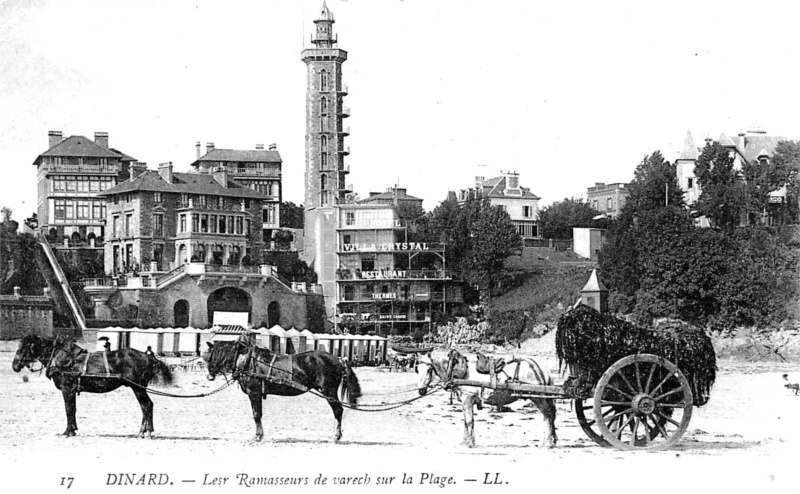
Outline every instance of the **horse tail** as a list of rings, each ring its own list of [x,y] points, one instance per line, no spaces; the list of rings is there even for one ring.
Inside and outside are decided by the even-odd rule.
[[[167,385],[172,384],[173,380],[173,374],[169,366],[154,356],[148,356],[150,368],[155,378],[156,384]]]
[[[343,364],[344,366],[344,373],[342,379],[342,389],[341,398],[344,402],[345,398],[349,404],[355,406],[357,403],[358,399],[362,394],[360,384],[356,374],[350,365],[346,360]]]

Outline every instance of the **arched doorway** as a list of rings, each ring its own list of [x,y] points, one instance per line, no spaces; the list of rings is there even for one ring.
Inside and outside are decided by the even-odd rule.
[[[280,324],[280,304],[276,301],[272,301],[268,306],[268,327],[270,328],[276,325]]]
[[[247,319],[249,323],[251,319],[251,302],[249,294],[243,290],[233,287],[223,287],[211,293],[207,300],[208,325],[214,324],[214,311],[225,312],[241,312],[249,314]]]
[[[181,244],[179,247],[178,254],[178,260],[179,264],[183,264],[187,262],[188,260],[188,252],[187,248],[185,244]]]
[[[174,327],[184,328],[189,326],[189,305],[188,301],[184,300],[178,300],[174,305]]]

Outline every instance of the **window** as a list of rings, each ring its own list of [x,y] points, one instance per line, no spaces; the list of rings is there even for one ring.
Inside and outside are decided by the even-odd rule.
[[[328,183],[327,176],[326,174],[322,174],[320,178],[320,189],[322,190],[326,190],[327,188]]]
[[[532,213],[533,209],[532,206],[523,206],[523,217],[526,218],[530,218],[533,216]]]
[[[114,194],[112,201],[115,205],[119,204],[119,195]]]
[[[321,153],[320,158],[320,165],[322,169],[326,169],[327,167],[327,152],[323,150]]]
[[[216,199],[218,199],[217,204],[218,209],[224,209],[224,197],[220,196]]]
[[[112,237],[118,237],[119,235],[119,215],[114,215],[112,218]]]
[[[320,147],[323,153],[325,153],[326,152],[328,147],[327,136],[323,135],[320,138]]]
[[[96,192],[100,190],[100,182],[99,177],[91,177],[89,183],[89,190],[92,192]]]
[[[351,226],[355,225],[355,212],[353,211],[349,211],[345,212],[345,222],[346,226]]]
[[[53,186],[53,191],[65,191],[66,189],[66,182],[64,177],[62,176],[58,176],[54,177],[52,182]]]
[[[106,214],[106,206],[104,202],[100,201],[94,201],[92,204],[92,217],[96,219],[101,219],[105,218]]]
[[[163,222],[164,214],[153,214],[153,236],[160,237],[164,236]]]
[[[197,204],[196,204],[198,207],[205,208],[207,203],[206,201],[207,197],[204,195],[198,195],[196,200]]]
[[[216,233],[217,231],[217,215],[210,215],[210,220],[209,218],[210,226],[210,233]]]
[[[194,213],[196,214],[192,214],[192,232],[198,232],[199,230],[199,214]]]
[[[250,209],[251,205],[251,200],[249,199],[244,199],[244,208],[245,210]]]
[[[76,208],[76,219],[91,219],[90,203],[89,201],[78,201]]]
[[[132,216],[134,216],[130,213],[129,213],[125,215],[125,235],[130,237],[131,233],[132,221]]]
[[[236,217],[236,234],[241,235],[244,233],[243,228],[243,218],[241,217]]]
[[[693,187],[693,177],[692,179],[691,177],[687,179],[688,183],[687,184],[689,189],[692,189]]]
[[[322,97],[320,101],[320,113],[324,114],[327,113],[327,99],[324,97]]]
[[[320,90],[323,91],[327,91],[328,89],[328,75],[327,71],[323,69],[320,73]]]
[[[526,230],[525,225],[519,225],[517,226],[518,234],[521,236],[525,236],[526,232]]]
[[[219,225],[218,223],[219,228],[218,232],[222,234],[226,233],[226,216],[224,215],[220,215],[219,218]]]
[[[200,224],[200,232],[205,233],[209,232],[208,231],[208,215],[205,214],[201,215]]]
[[[607,199],[607,210],[609,211],[613,210],[613,199],[614,198],[610,197],[608,198]]]
[[[321,205],[326,207],[329,203],[329,192],[327,191],[322,191],[321,194]]]
[[[185,193],[181,193],[180,207],[188,207],[189,201],[189,194]]]
[[[262,211],[262,220],[264,224],[274,225],[276,222],[276,204],[268,204]]]
[[[155,204],[159,204],[163,203],[163,199],[162,194],[161,192],[154,192],[153,195],[153,201]]]
[[[106,158],[99,158],[99,164],[104,167],[108,165],[108,159]]]
[[[343,300],[347,301],[351,301],[355,300],[355,286],[353,285],[348,284],[343,287],[344,289],[344,294],[343,292],[344,297]]]
[[[55,200],[55,209],[54,214],[55,219],[66,219],[66,200]]]
[[[77,191],[76,190],[76,177],[72,176],[67,176],[66,179],[66,191],[71,192]]]
[[[251,234],[251,220],[247,219],[245,221],[245,235],[247,235],[249,237]]]
[[[73,219],[75,218],[74,209],[74,202],[72,201],[65,201],[66,215],[66,219]]]
[[[228,216],[228,227],[227,229],[229,234],[234,234],[235,230],[234,222],[236,217],[232,216]]]
[[[179,220],[179,232],[182,233],[186,232],[186,214],[181,214]]]
[[[375,253],[367,253],[362,255],[361,262],[361,267],[362,271],[375,271]]]
[[[88,192],[89,190],[89,177],[85,176],[81,176],[77,177],[77,191],[80,192]]]
[[[107,190],[115,185],[113,177],[100,177],[100,190],[103,191]]]

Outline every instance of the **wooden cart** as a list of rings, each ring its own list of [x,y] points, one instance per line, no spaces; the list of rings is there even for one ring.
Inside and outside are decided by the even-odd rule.
[[[535,398],[572,399],[579,424],[588,437],[601,446],[612,446],[622,450],[661,450],[674,445],[680,438],[688,426],[692,413],[693,403],[692,388],[683,373],[674,364],[663,358],[652,354],[637,354],[622,358],[608,368],[597,383],[581,383],[569,378],[563,385],[539,385],[517,382],[512,379],[500,381],[494,371],[494,363],[490,363],[490,382],[456,379],[452,380],[452,385],[476,387],[509,393],[515,398]]]

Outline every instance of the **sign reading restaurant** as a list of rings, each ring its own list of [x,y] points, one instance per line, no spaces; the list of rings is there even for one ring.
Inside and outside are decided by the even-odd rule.
[[[429,250],[428,243],[408,242],[404,242],[402,243],[364,243],[360,244],[356,243],[344,244],[341,246],[343,251],[373,252],[378,251],[425,251]]]

